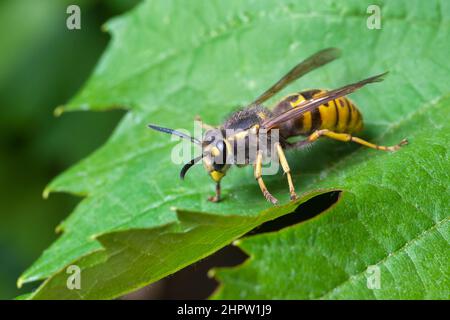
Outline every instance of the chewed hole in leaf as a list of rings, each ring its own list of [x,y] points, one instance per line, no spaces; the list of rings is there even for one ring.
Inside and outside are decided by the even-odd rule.
[[[145,288],[121,298],[126,299],[204,299],[209,297],[217,288],[219,284],[214,275],[214,270],[223,267],[233,267],[238,266],[245,262],[249,257],[241,248],[232,245],[228,245],[211,255]],[[265,223],[249,232],[244,236],[267,232],[274,232],[310,219],[331,208],[340,198],[341,191],[336,190],[320,194],[303,203],[296,207],[294,211],[274,220]]]
[[[311,219],[316,216],[329,209],[339,201],[341,193],[340,189],[318,195],[307,201],[301,204],[292,212],[270,221],[266,222],[247,233],[246,236],[270,232],[274,232],[305,221]]]
[[[209,270],[219,267],[231,267],[239,265],[248,259],[248,255],[244,253],[241,249],[235,246],[229,245],[211,255],[161,280],[135,292],[123,296],[122,299],[135,299],[139,300],[156,299],[206,299],[215,291],[219,283],[214,277],[208,275]]]

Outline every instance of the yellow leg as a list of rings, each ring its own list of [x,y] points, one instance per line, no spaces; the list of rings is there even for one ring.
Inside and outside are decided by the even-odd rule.
[[[357,137],[353,137],[352,135],[344,133],[338,133],[331,131],[327,129],[318,130],[313,133],[306,139],[310,142],[316,141],[319,137],[324,136],[336,140],[340,141],[347,142],[351,141],[365,146],[373,149],[385,151],[396,151],[402,146],[409,142],[405,139],[396,145],[392,146],[380,146],[369,142],[364,140]]]
[[[277,199],[270,194],[266,187],[264,182],[262,178],[262,151],[258,151],[256,161],[254,167],[254,173],[255,179],[256,179],[263,194],[267,200],[273,204],[277,204]]]
[[[293,200],[297,199],[297,195],[296,195],[289,166],[283,150],[280,144],[281,143],[276,143],[276,148],[280,163],[281,163],[284,172],[287,176],[290,194],[290,199]]]

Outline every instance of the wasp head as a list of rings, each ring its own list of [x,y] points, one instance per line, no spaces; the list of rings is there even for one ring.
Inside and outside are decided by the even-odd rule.
[[[219,129],[209,129],[205,134],[204,138],[202,142],[203,153],[203,163],[206,170],[211,177],[215,182],[219,182],[225,175],[230,166],[228,159],[228,155],[231,154],[230,145],[226,139],[224,133]]]
[[[231,152],[231,148],[225,137],[224,132],[219,129],[211,129],[206,132],[202,141],[200,141],[195,138],[173,129],[161,127],[153,124],[148,125],[151,129],[170,134],[175,135],[181,138],[189,140],[194,144],[200,145],[202,148],[202,154],[186,163],[181,170],[180,175],[181,179],[183,179],[188,170],[199,161],[203,160],[204,166],[208,173],[215,182],[218,182],[225,176],[226,172],[230,166],[229,162],[227,162],[228,156]]]

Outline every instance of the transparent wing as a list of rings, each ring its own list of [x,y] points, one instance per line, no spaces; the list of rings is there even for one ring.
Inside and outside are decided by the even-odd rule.
[[[284,88],[293,81],[299,78],[309,72],[321,66],[334,60],[340,56],[340,50],[336,48],[327,48],[316,53],[301,62],[297,65],[291,70],[283,77],[271,87],[258,97],[252,104],[260,104],[267,100]]]
[[[330,101],[347,95],[359,89],[367,84],[382,81],[387,72],[374,76],[355,83],[350,84],[334,90],[327,91],[320,95],[318,95],[313,98],[309,100],[304,101],[296,107],[286,111],[285,112],[266,120],[260,127],[268,130],[276,127],[282,123],[291,119],[298,118],[303,114],[309,111],[313,110],[319,106]]]

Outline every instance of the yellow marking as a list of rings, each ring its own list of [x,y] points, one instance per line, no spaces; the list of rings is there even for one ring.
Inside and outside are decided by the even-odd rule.
[[[218,148],[216,147],[212,147],[211,150],[211,155],[215,157],[219,156],[220,154],[220,152]]]
[[[230,137],[229,140],[237,140],[245,138],[248,134],[248,132],[246,129],[245,131],[241,131]]]
[[[258,114],[259,118],[261,118],[263,120],[267,119],[266,118],[266,116],[263,112],[259,112]]]
[[[315,98],[325,93],[327,91],[325,90],[319,89],[319,91],[315,94],[312,96]]]
[[[297,106],[304,101],[305,101],[305,99],[302,95],[298,94],[300,95],[297,95],[297,100],[296,100],[292,102],[290,102],[290,103],[293,108]]]
[[[303,119],[301,131],[304,132],[308,132],[311,130],[312,122],[312,117],[311,112],[305,112],[307,113],[303,114]]]
[[[339,120],[337,126],[336,131],[341,132],[345,132],[347,128],[347,122],[349,114],[349,111],[347,106],[343,105],[341,100],[339,99],[335,99],[337,100],[334,100],[338,107],[339,116]]]
[[[321,127],[321,129],[327,129],[334,130],[335,128],[337,116],[338,116],[334,101],[332,100],[328,102],[329,113],[330,112],[332,112],[334,115],[334,122],[331,123],[329,127],[325,127],[323,124]],[[331,115],[330,116],[331,118]]]
[[[210,175],[211,175],[212,179],[216,182],[218,182],[222,179],[225,174],[219,171],[212,171]]]
[[[334,125],[336,121],[336,111],[334,107],[334,106],[329,103],[329,106],[327,107],[324,105],[319,106],[319,110],[321,119],[321,129],[334,129]]]

